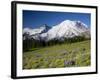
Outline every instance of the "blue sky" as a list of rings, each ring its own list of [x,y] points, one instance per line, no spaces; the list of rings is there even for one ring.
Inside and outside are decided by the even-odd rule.
[[[34,28],[38,27],[44,24],[48,24],[46,25],[51,26],[58,24],[63,21],[66,20],[76,20],[81,21],[87,25],[88,27],[92,26],[89,24],[91,24],[90,19],[91,21],[91,15],[88,13],[77,13],[63,12],[53,12],[49,11],[51,12],[45,11],[37,11],[23,10],[23,27],[26,28],[24,27]]]

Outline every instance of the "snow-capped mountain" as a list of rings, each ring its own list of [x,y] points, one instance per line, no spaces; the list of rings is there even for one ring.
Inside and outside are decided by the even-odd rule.
[[[47,40],[56,39],[67,38],[71,37],[69,38],[76,36],[78,36],[83,35],[81,34],[88,31],[89,33],[89,30],[87,26],[88,25],[86,25],[83,23],[79,21],[74,21],[66,20],[57,25],[52,27],[47,33],[45,33],[41,34],[41,37],[47,39]]]
[[[40,34],[45,33],[51,28],[45,24],[40,27],[34,29],[30,28],[24,28],[23,30],[23,34],[28,34],[29,38],[38,39],[39,41],[40,35]]]
[[[86,24],[85,24],[80,21],[76,21],[66,20],[57,25],[53,26],[51,27],[53,28],[48,28],[48,30],[46,30],[46,27],[42,27],[35,29],[27,29],[29,28],[24,29],[24,32],[29,33],[31,36],[32,37],[35,39],[39,39],[37,40],[41,39],[46,41],[54,39],[58,39],[69,38],[76,36],[82,36],[84,33],[84,36],[88,36],[86,35],[90,36],[90,31]],[[34,36],[36,37],[33,37]]]
[[[34,35],[43,33],[48,31],[50,27],[46,25],[42,25],[41,27],[33,29],[31,28],[25,28],[23,29],[23,33],[29,33],[30,35]]]

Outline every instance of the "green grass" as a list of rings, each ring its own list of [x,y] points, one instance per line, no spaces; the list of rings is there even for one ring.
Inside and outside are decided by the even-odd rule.
[[[56,68],[67,67],[77,67],[90,66],[91,63],[90,62],[91,59],[89,58],[91,57],[90,54],[90,40],[85,41],[79,42],[69,44],[65,44],[65,43],[60,45],[50,46],[42,48],[36,49],[32,51],[32,50],[28,52],[24,52],[23,55],[23,69],[31,69],[46,68],[54,68],[58,67]]]

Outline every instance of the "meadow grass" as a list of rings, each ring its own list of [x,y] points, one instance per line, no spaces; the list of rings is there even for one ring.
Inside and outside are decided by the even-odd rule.
[[[67,43],[62,44],[58,45],[60,44],[57,45],[44,47],[43,48],[39,48],[35,50],[32,51],[32,50],[28,52],[24,52],[23,55],[23,69],[32,69],[47,68],[55,68],[70,67],[79,67],[90,66],[91,64],[91,57],[90,52],[91,54],[90,49],[90,40],[86,40],[86,41],[79,42],[67,44]]]

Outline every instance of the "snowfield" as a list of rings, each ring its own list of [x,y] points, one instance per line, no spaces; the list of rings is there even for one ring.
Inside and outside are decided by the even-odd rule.
[[[31,38],[38,40],[41,39],[47,41],[54,39],[58,39],[69,38],[76,36],[82,36],[84,33],[84,36],[86,36],[90,37],[90,30],[87,26],[87,25],[80,21],[73,21],[69,20],[65,20],[60,23],[56,25],[51,27],[51,28],[46,25],[44,25],[38,28],[33,29],[29,28],[24,28],[23,31],[23,35],[25,33],[29,34]]]

